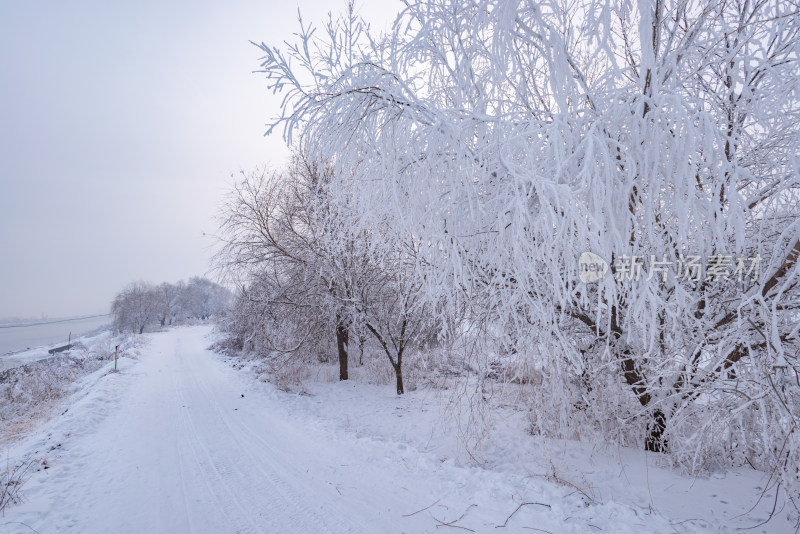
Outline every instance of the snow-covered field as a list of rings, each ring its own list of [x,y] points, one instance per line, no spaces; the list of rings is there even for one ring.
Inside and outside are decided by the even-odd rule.
[[[301,393],[285,393],[259,380],[247,369],[235,370],[229,359],[207,350],[212,340],[209,326],[192,326],[149,335],[138,360],[120,359],[120,373],[112,373],[113,363],[82,379],[77,392],[65,401],[58,415],[0,451],[10,464],[26,459],[36,462],[24,489],[24,503],[9,508],[0,520],[0,532],[155,532],[237,533],[388,532],[730,532],[765,521],[776,499],[773,492],[761,496],[767,476],[754,470],[733,471],[724,476],[691,480],[659,466],[655,455],[597,444],[546,441],[527,435],[522,414],[500,408],[479,449],[466,450],[460,437],[465,432],[448,401],[449,393],[426,388],[397,397],[391,387],[320,381],[307,383]],[[784,510],[767,523],[747,532],[793,532]]]

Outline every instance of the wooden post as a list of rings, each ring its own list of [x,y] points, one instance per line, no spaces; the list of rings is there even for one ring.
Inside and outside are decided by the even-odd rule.
[[[115,372],[117,369],[117,364],[119,348],[119,345],[116,345],[115,350]]]

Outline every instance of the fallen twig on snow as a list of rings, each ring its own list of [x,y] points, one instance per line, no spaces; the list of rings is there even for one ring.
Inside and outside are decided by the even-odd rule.
[[[402,517],[410,517],[426,510],[427,510],[435,505],[440,502],[440,498],[433,503],[426,507],[409,514],[403,514]]]
[[[434,517],[432,518],[439,523],[436,528],[443,526],[461,529],[466,530],[471,532],[475,532],[474,530],[463,526],[454,525],[463,518],[472,507],[476,507],[476,504],[471,504],[458,518],[448,522],[445,522]]]
[[[508,522],[523,506],[530,505],[537,505],[546,507],[551,510],[551,505],[543,503],[535,502],[524,502],[519,504],[517,508],[507,517],[503,525],[496,525],[495,528],[505,528]],[[524,528],[530,528],[529,526]],[[534,530],[539,530],[538,528]]]

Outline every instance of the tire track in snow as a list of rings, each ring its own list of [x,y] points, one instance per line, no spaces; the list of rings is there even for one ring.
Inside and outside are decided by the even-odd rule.
[[[192,532],[196,531],[192,525],[191,516],[190,492],[195,493],[196,489],[186,484],[186,473],[199,473],[208,494],[216,505],[213,510],[220,512],[224,517],[223,523],[229,526],[233,524],[234,520],[230,513],[227,504],[218,496],[217,491],[212,483],[207,469],[202,469],[201,455],[198,451],[196,442],[197,434],[193,427],[188,409],[188,402],[183,394],[182,387],[179,383],[179,375],[175,374],[175,389],[178,396],[178,404],[181,409],[178,423],[180,431],[174,435],[176,446],[179,451],[179,467],[181,479],[181,485],[183,492],[183,500],[190,530]],[[186,439],[186,435],[193,435],[194,439]],[[198,503],[197,495],[193,495]],[[242,532],[240,527],[236,532]]]
[[[243,492],[240,484],[239,491],[235,491],[233,480],[229,473],[230,469],[221,466],[220,455],[215,459],[206,443],[213,435],[200,432],[192,416],[195,411],[195,406],[185,394],[187,390],[191,391],[191,386],[186,386],[182,383],[177,386],[181,407],[185,407],[181,412],[182,431],[176,434],[182,443],[180,450],[190,450],[192,459],[189,465],[195,467],[195,472],[203,481],[209,495],[216,505],[215,509],[224,515],[224,530],[238,533],[259,532],[264,531],[251,516],[251,512],[238,495]],[[173,357],[181,361],[183,370],[189,369],[188,373],[175,372],[176,379],[186,382],[187,376],[191,376],[194,366],[186,366],[179,345]],[[224,447],[225,454],[234,454],[234,451]],[[202,398],[195,393],[191,398],[193,401]],[[188,491],[194,491],[188,488],[184,498],[188,500]],[[232,512],[232,508],[238,509],[238,514]]]
[[[307,502],[324,502],[328,500],[316,490],[316,481],[309,480],[307,484],[298,485],[295,481],[299,475],[285,468],[288,462],[275,461],[277,449],[275,441],[267,441],[242,420],[243,413],[234,414],[232,409],[223,409],[220,398],[233,398],[239,394],[232,386],[223,390],[222,385],[229,385],[219,374],[209,353],[199,355],[194,365],[187,365],[195,372],[187,373],[187,378],[192,381],[192,388],[201,391],[198,397],[208,401],[208,407],[217,416],[211,419],[222,424],[223,430],[215,434],[226,442],[224,449],[230,453],[214,459],[215,465],[231,475],[234,470],[238,478],[256,486],[266,482],[270,484],[269,516],[285,515],[287,510],[295,511],[293,522],[298,531],[363,532],[362,528],[356,528],[332,509],[325,510],[322,514],[309,506]],[[219,379],[212,388],[204,378],[212,374]],[[232,462],[233,451],[242,452],[237,462]],[[241,458],[245,459],[251,470],[243,471]],[[261,501],[251,502],[253,506],[263,505]],[[253,478],[253,471],[257,471],[262,476]],[[208,372],[196,372],[202,367]],[[261,427],[258,421],[250,421]]]

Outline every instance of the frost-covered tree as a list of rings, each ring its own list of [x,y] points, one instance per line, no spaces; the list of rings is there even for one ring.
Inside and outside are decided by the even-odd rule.
[[[265,352],[294,353],[309,344],[317,344],[324,338],[319,331],[335,333],[341,380],[348,380],[348,354],[350,314],[346,311],[353,275],[352,250],[332,251],[328,245],[329,227],[331,216],[326,199],[326,184],[329,179],[325,167],[297,155],[285,171],[270,172],[263,169],[244,175],[235,185],[222,210],[221,237],[224,245],[215,259],[218,266],[238,283],[242,289],[237,300],[238,318],[243,319],[241,311],[249,310],[247,324],[259,323],[257,329],[250,328],[246,337]]]
[[[166,282],[159,284],[158,289],[160,296],[159,319],[161,326],[172,325],[174,321],[182,319],[185,287],[185,283],[181,281],[175,284]]]
[[[158,319],[161,302],[161,294],[154,285],[142,281],[132,283],[115,296],[111,309],[115,329],[120,332],[132,330],[141,334],[147,326],[151,325]]]
[[[301,22],[297,43],[281,48],[259,45],[265,55],[262,66],[271,89],[284,93],[283,114],[274,122],[313,159],[331,162],[330,205],[347,209],[351,232],[381,236],[370,240],[374,256],[386,257],[402,243],[418,243],[402,281],[418,303],[451,310],[463,306],[504,336],[517,358],[530,358],[541,371],[548,394],[537,396],[535,430],[565,436],[599,429],[614,440],[642,440],[651,451],[669,451],[683,464],[697,469],[720,463],[745,461],[776,469],[795,494],[800,490],[800,381],[798,307],[800,303],[800,186],[798,72],[800,17],[795,3],[741,0],[726,2],[659,0],[613,3],[556,0],[537,2],[419,0],[406,3],[390,35],[368,36],[352,11],[328,22],[321,33]],[[588,250],[609,262],[611,271],[593,286],[580,282],[578,257]]]
[[[353,299],[353,304],[356,318],[375,339],[391,365],[395,375],[397,395],[404,395],[405,389],[403,374],[403,358],[410,349],[416,348],[433,323],[429,303],[422,298],[419,285],[413,276],[409,276],[406,270],[414,266],[402,263],[402,257],[399,261],[381,262],[384,267],[376,269],[370,280],[362,279],[365,283],[359,287]]]
[[[197,277],[193,277],[182,287],[180,297],[181,307],[186,316],[205,320],[210,317],[219,314],[229,306],[232,296],[228,289],[205,278]]]

